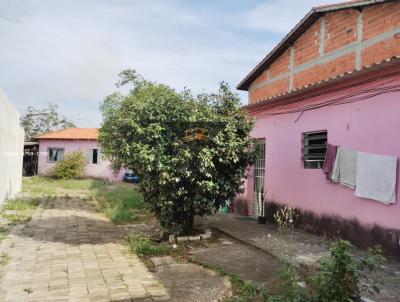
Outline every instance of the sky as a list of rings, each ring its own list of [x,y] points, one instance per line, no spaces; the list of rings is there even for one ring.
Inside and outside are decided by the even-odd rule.
[[[217,91],[220,81],[227,81],[233,89],[250,71],[291,29],[313,6],[337,2],[336,0],[146,0],[0,0],[0,86],[22,115],[28,106],[40,109],[51,103],[58,105],[61,113],[74,121],[78,127],[97,127],[101,125],[99,106],[104,97],[117,90],[118,73],[127,68],[133,68],[145,78],[169,85],[179,91],[186,87],[196,93]],[[239,92],[243,103],[247,103],[247,92]]]

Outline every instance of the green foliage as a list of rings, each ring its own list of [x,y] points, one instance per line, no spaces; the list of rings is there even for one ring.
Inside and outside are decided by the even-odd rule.
[[[80,177],[83,175],[86,164],[87,164],[85,156],[81,151],[76,151],[67,154],[64,159],[58,162],[54,167],[51,172],[52,176],[57,179],[75,179]]]
[[[310,288],[306,290],[300,287],[296,275],[295,267],[289,262],[286,269],[282,275],[284,282],[283,282],[280,295],[270,295],[263,301],[272,302],[342,302],[360,301],[362,293],[367,293],[372,294],[379,293],[379,289],[382,283],[371,279],[370,274],[374,271],[383,263],[384,259],[381,247],[376,247],[372,248],[371,253],[358,261],[352,254],[350,250],[354,247],[347,241],[341,240],[332,244],[330,257],[322,258],[319,262],[319,266],[316,271],[310,278]]]
[[[355,259],[351,252],[353,246],[347,241],[341,240],[332,244],[331,253],[330,257],[322,259],[319,263],[319,270],[316,275],[312,278],[313,282],[313,300],[323,302],[360,301],[361,294],[367,292],[371,294],[379,293],[380,283],[377,283],[370,279],[369,274],[375,270],[383,263],[384,259],[381,247],[374,247],[369,255],[360,260]]]
[[[25,131],[25,140],[29,141],[33,139],[37,136],[43,134],[47,132],[59,130],[67,128],[75,128],[76,126],[73,122],[57,112],[58,106],[54,104],[49,104],[47,108],[41,109],[40,110],[36,109],[31,106],[28,106],[26,114],[22,116],[21,120],[21,124]]]
[[[286,270],[282,274],[283,283],[281,288],[282,294],[278,301],[293,302],[298,302],[309,301],[306,297],[306,293],[304,289],[298,283],[299,279],[296,272],[295,268],[293,264],[289,262],[286,265]],[[274,300],[267,300],[270,301],[276,301]]]
[[[40,201],[37,199],[12,199],[14,200],[9,200],[4,203],[2,207],[2,210],[9,210],[22,211],[34,209],[39,205]]]
[[[119,85],[133,83],[133,88],[127,96],[116,93],[106,97],[101,107],[104,121],[99,139],[103,147],[103,155],[110,159],[116,172],[124,165],[141,177],[140,190],[144,197],[146,205],[156,216],[162,226],[175,233],[188,233],[192,227],[194,214],[201,215],[214,213],[228,201],[232,200],[241,190],[247,167],[253,158],[251,131],[253,124],[244,110],[240,108],[240,100],[223,82],[217,94],[205,94],[194,97],[189,91],[178,92],[165,85],[159,84],[144,80],[132,70],[126,70],[120,74],[121,78]],[[210,136],[207,141],[196,141],[186,142],[182,139],[187,129],[205,127],[209,130]]]
[[[101,208],[114,224],[120,224],[127,223],[135,221],[137,217],[135,212],[139,209],[143,209],[144,205],[143,198],[142,194],[136,191],[135,186],[129,185],[120,185],[122,186],[115,187],[111,189],[100,190],[94,195],[99,204]]]
[[[129,244],[132,251],[136,254],[140,256],[154,256],[165,255],[169,254],[170,250],[170,247],[166,244],[157,244],[153,243],[150,239],[143,237],[135,235],[129,237]]]

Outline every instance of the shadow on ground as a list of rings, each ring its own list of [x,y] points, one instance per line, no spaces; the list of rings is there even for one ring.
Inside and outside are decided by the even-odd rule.
[[[96,210],[91,202],[83,199],[76,198],[65,200],[61,203],[54,200],[47,200],[43,202],[37,212],[18,236],[23,237],[42,242],[57,242],[71,245],[115,243],[123,239],[126,234],[123,228],[114,225],[101,213]]]

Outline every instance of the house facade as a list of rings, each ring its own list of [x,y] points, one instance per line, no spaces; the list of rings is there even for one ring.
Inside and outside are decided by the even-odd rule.
[[[400,1],[352,1],[339,4],[313,8],[300,22],[243,80],[236,88],[248,91],[248,112],[257,120],[252,134],[260,146],[258,159],[249,171],[243,197],[247,205],[247,215],[260,216],[260,192],[266,192],[265,204],[266,216],[271,218],[273,211],[283,205],[295,206],[300,212],[298,225],[313,232],[335,237],[339,235],[354,242],[357,246],[366,247],[379,242],[390,252],[400,254],[400,213],[399,194],[400,176],[397,166],[391,168],[395,175],[395,202],[386,203],[369,198],[358,197],[353,188],[332,181],[323,171],[328,144],[360,152],[398,158],[400,154],[400,141],[396,138],[400,129]]]
[[[84,173],[84,177],[88,177],[99,178],[111,181],[118,181],[122,180],[124,171],[122,169],[118,175],[114,175],[109,161],[103,159],[101,153],[101,147],[98,142],[99,129],[95,128],[69,128],[63,130],[47,133],[37,137],[39,144],[38,175],[49,175],[52,169],[59,161],[63,159],[66,154],[76,151],[80,151],[84,153],[87,159],[87,165]]]
[[[22,179],[22,166],[24,142],[24,131],[20,124],[20,116],[17,110],[0,88],[0,172],[0,204],[8,199],[14,198],[21,189]]]

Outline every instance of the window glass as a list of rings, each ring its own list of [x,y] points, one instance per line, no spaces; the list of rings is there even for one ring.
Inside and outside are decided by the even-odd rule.
[[[48,161],[51,162],[57,162],[63,159],[64,157],[64,149],[60,148],[49,148],[48,151]]]

